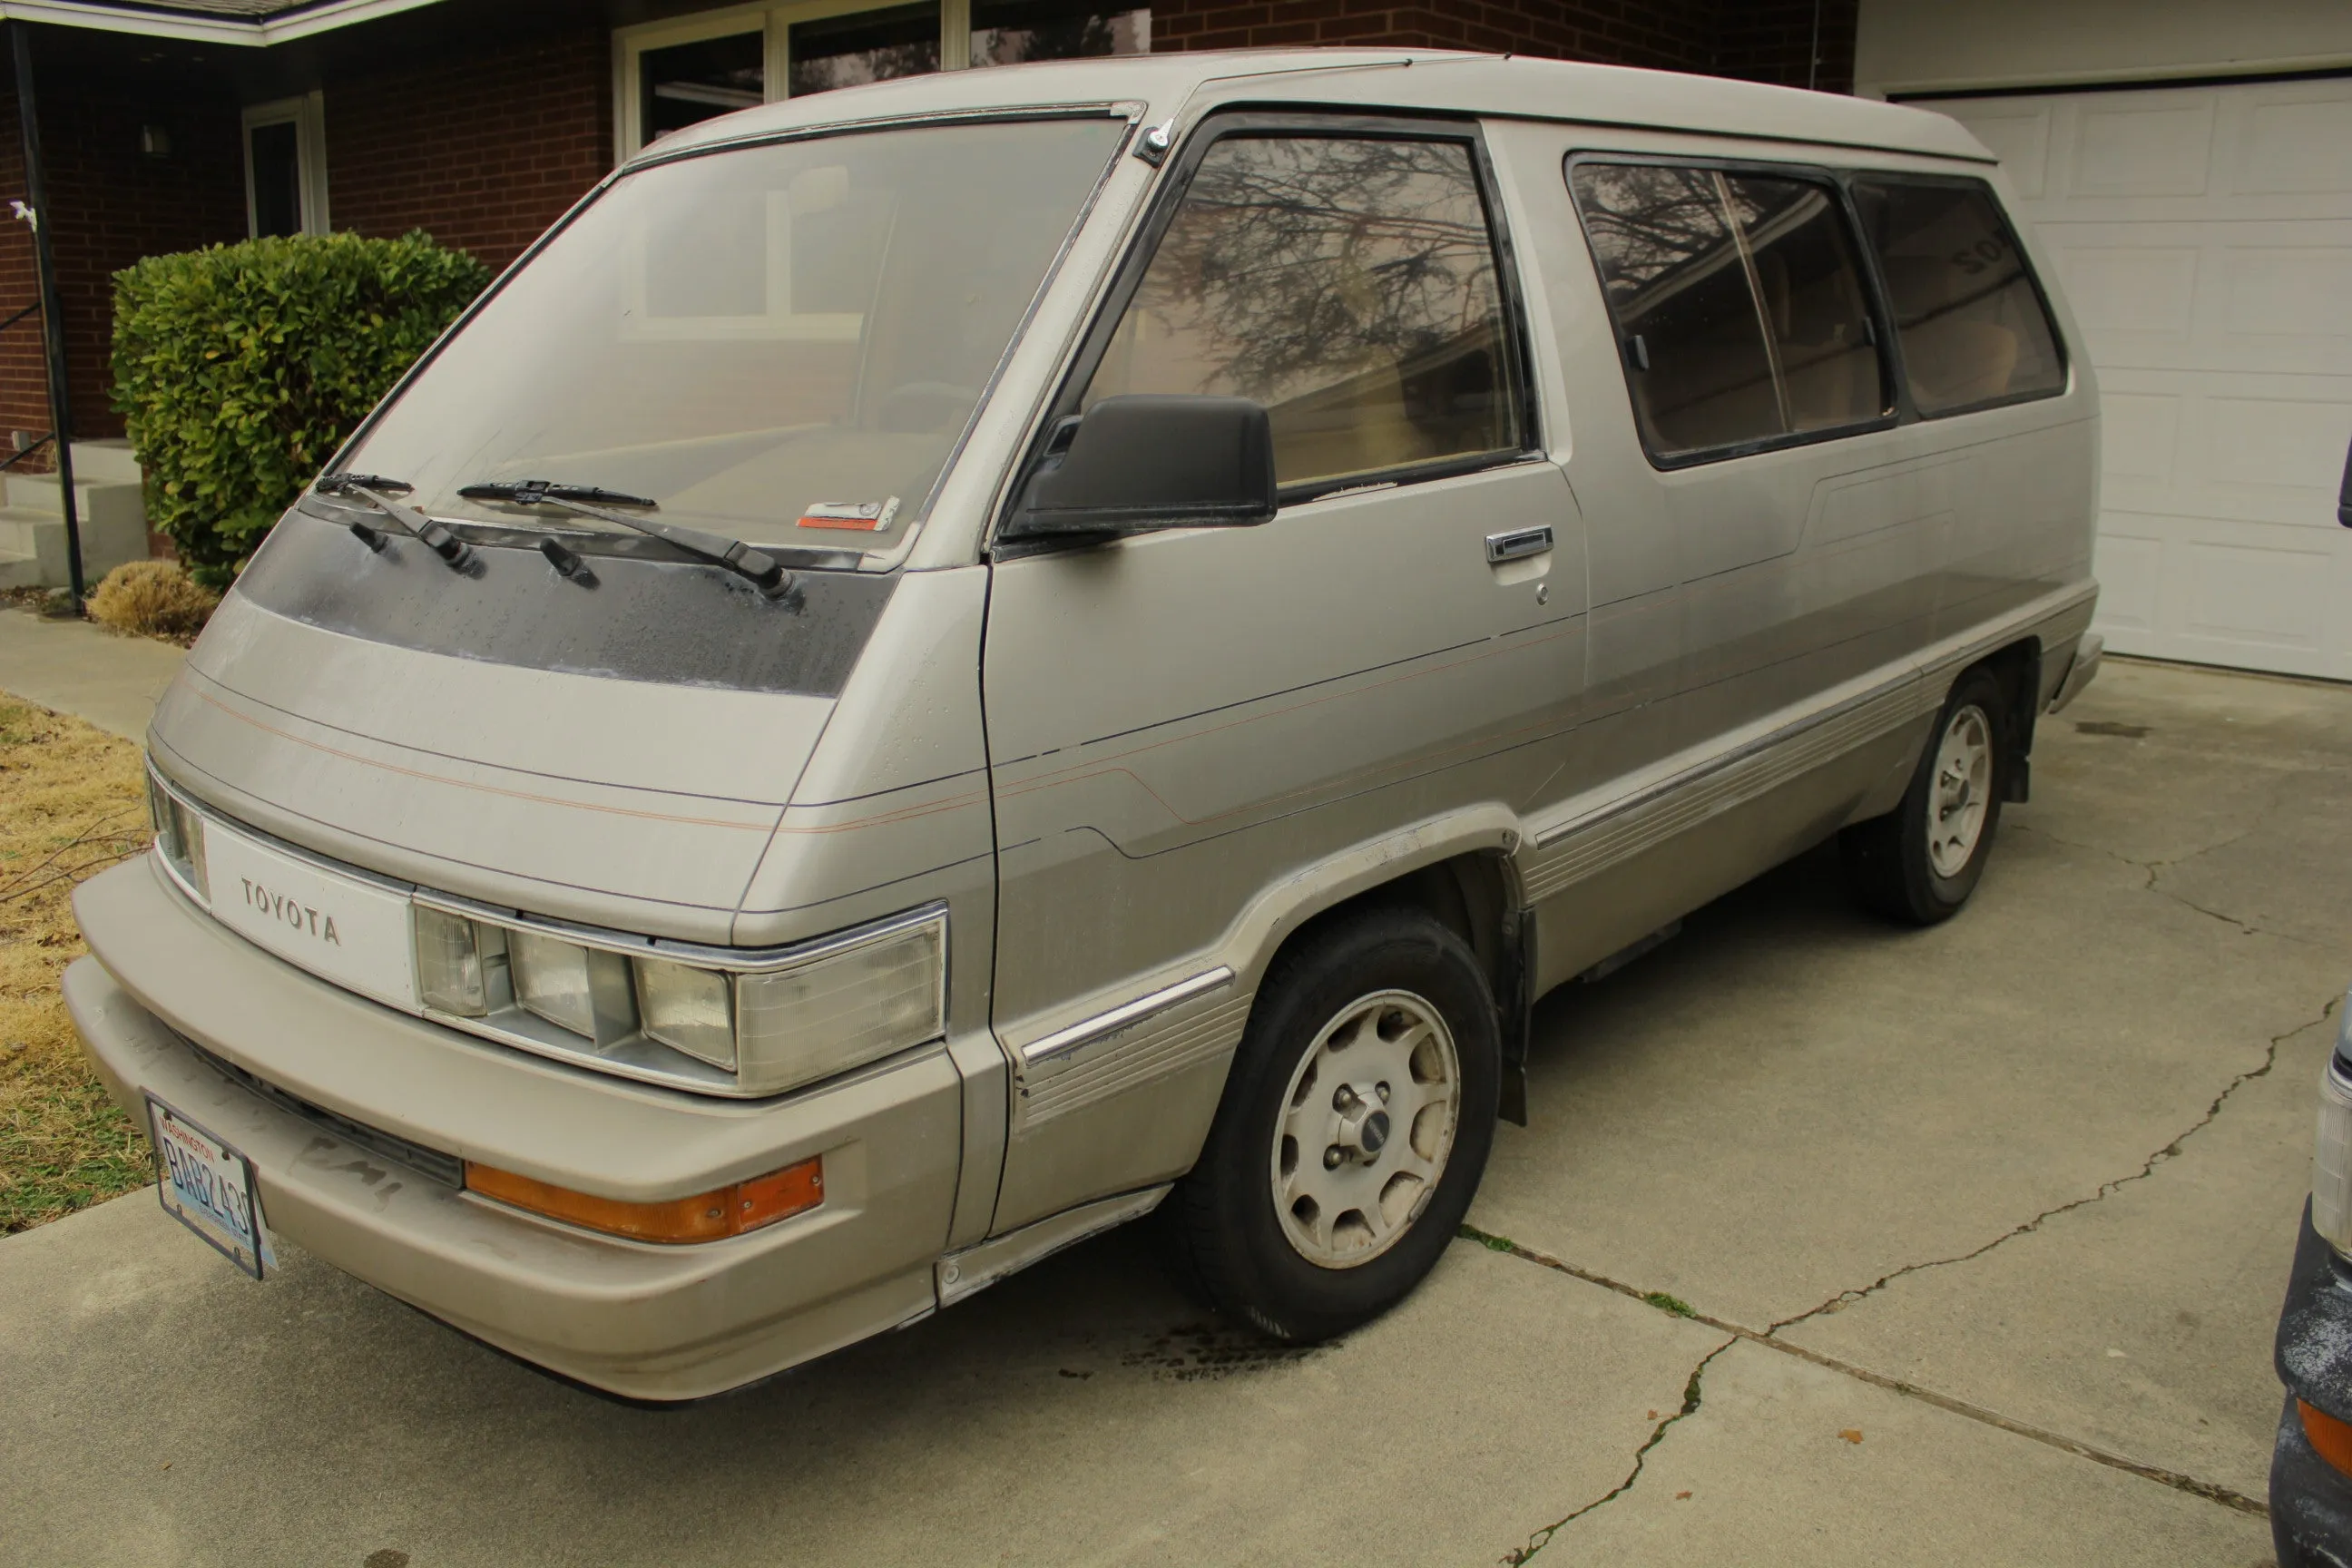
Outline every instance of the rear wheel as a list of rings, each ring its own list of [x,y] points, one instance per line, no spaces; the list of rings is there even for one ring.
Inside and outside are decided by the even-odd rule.
[[[1474,955],[1460,937],[1421,910],[1373,910],[1310,934],[1269,969],[1202,1157],[1168,1205],[1183,1267],[1215,1306],[1282,1340],[1318,1341],[1354,1327],[1402,1299],[1436,1262],[1466,1213],[1492,1142],[1498,1080],[1499,1035],[1493,997]]]
[[[1839,844],[1850,886],[1864,905],[1890,919],[1921,926],[1940,922],[1959,910],[1977,887],[1995,837],[2008,767],[2006,694],[1991,671],[1980,668],[1967,673],[1951,691],[1903,800],[1893,813],[1845,828]]]

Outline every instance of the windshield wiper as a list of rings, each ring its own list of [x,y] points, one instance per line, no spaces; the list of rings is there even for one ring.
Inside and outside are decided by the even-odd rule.
[[[344,472],[323,475],[314,483],[314,490],[331,495],[358,498],[399,526],[401,531],[419,540],[454,570],[464,571],[472,563],[473,552],[464,540],[442,523],[381,493],[387,490],[412,491],[414,487],[403,480],[382,476]],[[384,533],[355,519],[345,527],[373,552],[381,553],[387,544]]]
[[[751,581],[767,599],[781,598],[793,587],[794,578],[779,561],[743,542],[656,520],[633,517],[607,510],[611,506],[653,509],[658,504],[653,500],[593,487],[539,480],[482,482],[459,488],[458,494],[469,500],[498,501],[520,506],[546,505],[639,531],[724,567]]]

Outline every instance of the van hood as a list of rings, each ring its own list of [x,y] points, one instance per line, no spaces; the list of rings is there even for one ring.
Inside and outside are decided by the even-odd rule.
[[[241,584],[224,603],[157,709],[148,740],[158,768],[221,812],[305,848],[408,881],[520,910],[694,941],[727,942],[733,916],[835,703],[833,696],[623,679],[404,647],[266,607]]]

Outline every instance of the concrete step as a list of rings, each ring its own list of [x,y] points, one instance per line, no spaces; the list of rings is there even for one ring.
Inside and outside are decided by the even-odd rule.
[[[40,561],[35,556],[20,553],[5,549],[0,549],[0,588],[35,587],[46,585]]]
[[[141,484],[142,475],[127,438],[77,440],[71,444],[71,456],[77,481]]]
[[[60,515],[12,505],[0,507],[0,556],[34,563],[35,575],[26,580],[0,579],[0,586],[65,586],[70,582],[65,527]],[[144,519],[123,520],[118,516],[100,521],[83,521],[80,531],[85,584],[93,584],[116,565],[148,555]]]
[[[110,480],[86,479],[77,474],[75,487],[78,520],[88,525],[134,524],[143,529],[145,518],[142,490],[139,484]],[[62,518],[60,487],[54,473],[27,475],[11,473],[5,477],[5,503],[9,509],[41,512]]]

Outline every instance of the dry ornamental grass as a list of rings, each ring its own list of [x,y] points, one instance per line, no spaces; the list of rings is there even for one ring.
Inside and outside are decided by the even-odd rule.
[[[86,950],[69,907],[72,889],[81,879],[144,850],[151,841],[137,746],[72,719],[0,695],[0,1235],[26,1229],[153,1180],[145,1136],[110,1101],[88,1064],[58,989],[66,965]]]
[[[184,647],[191,645],[218,605],[218,596],[189,579],[175,563],[159,560],[139,560],[118,566],[102,579],[88,601],[91,619],[122,634],[155,637]]]

